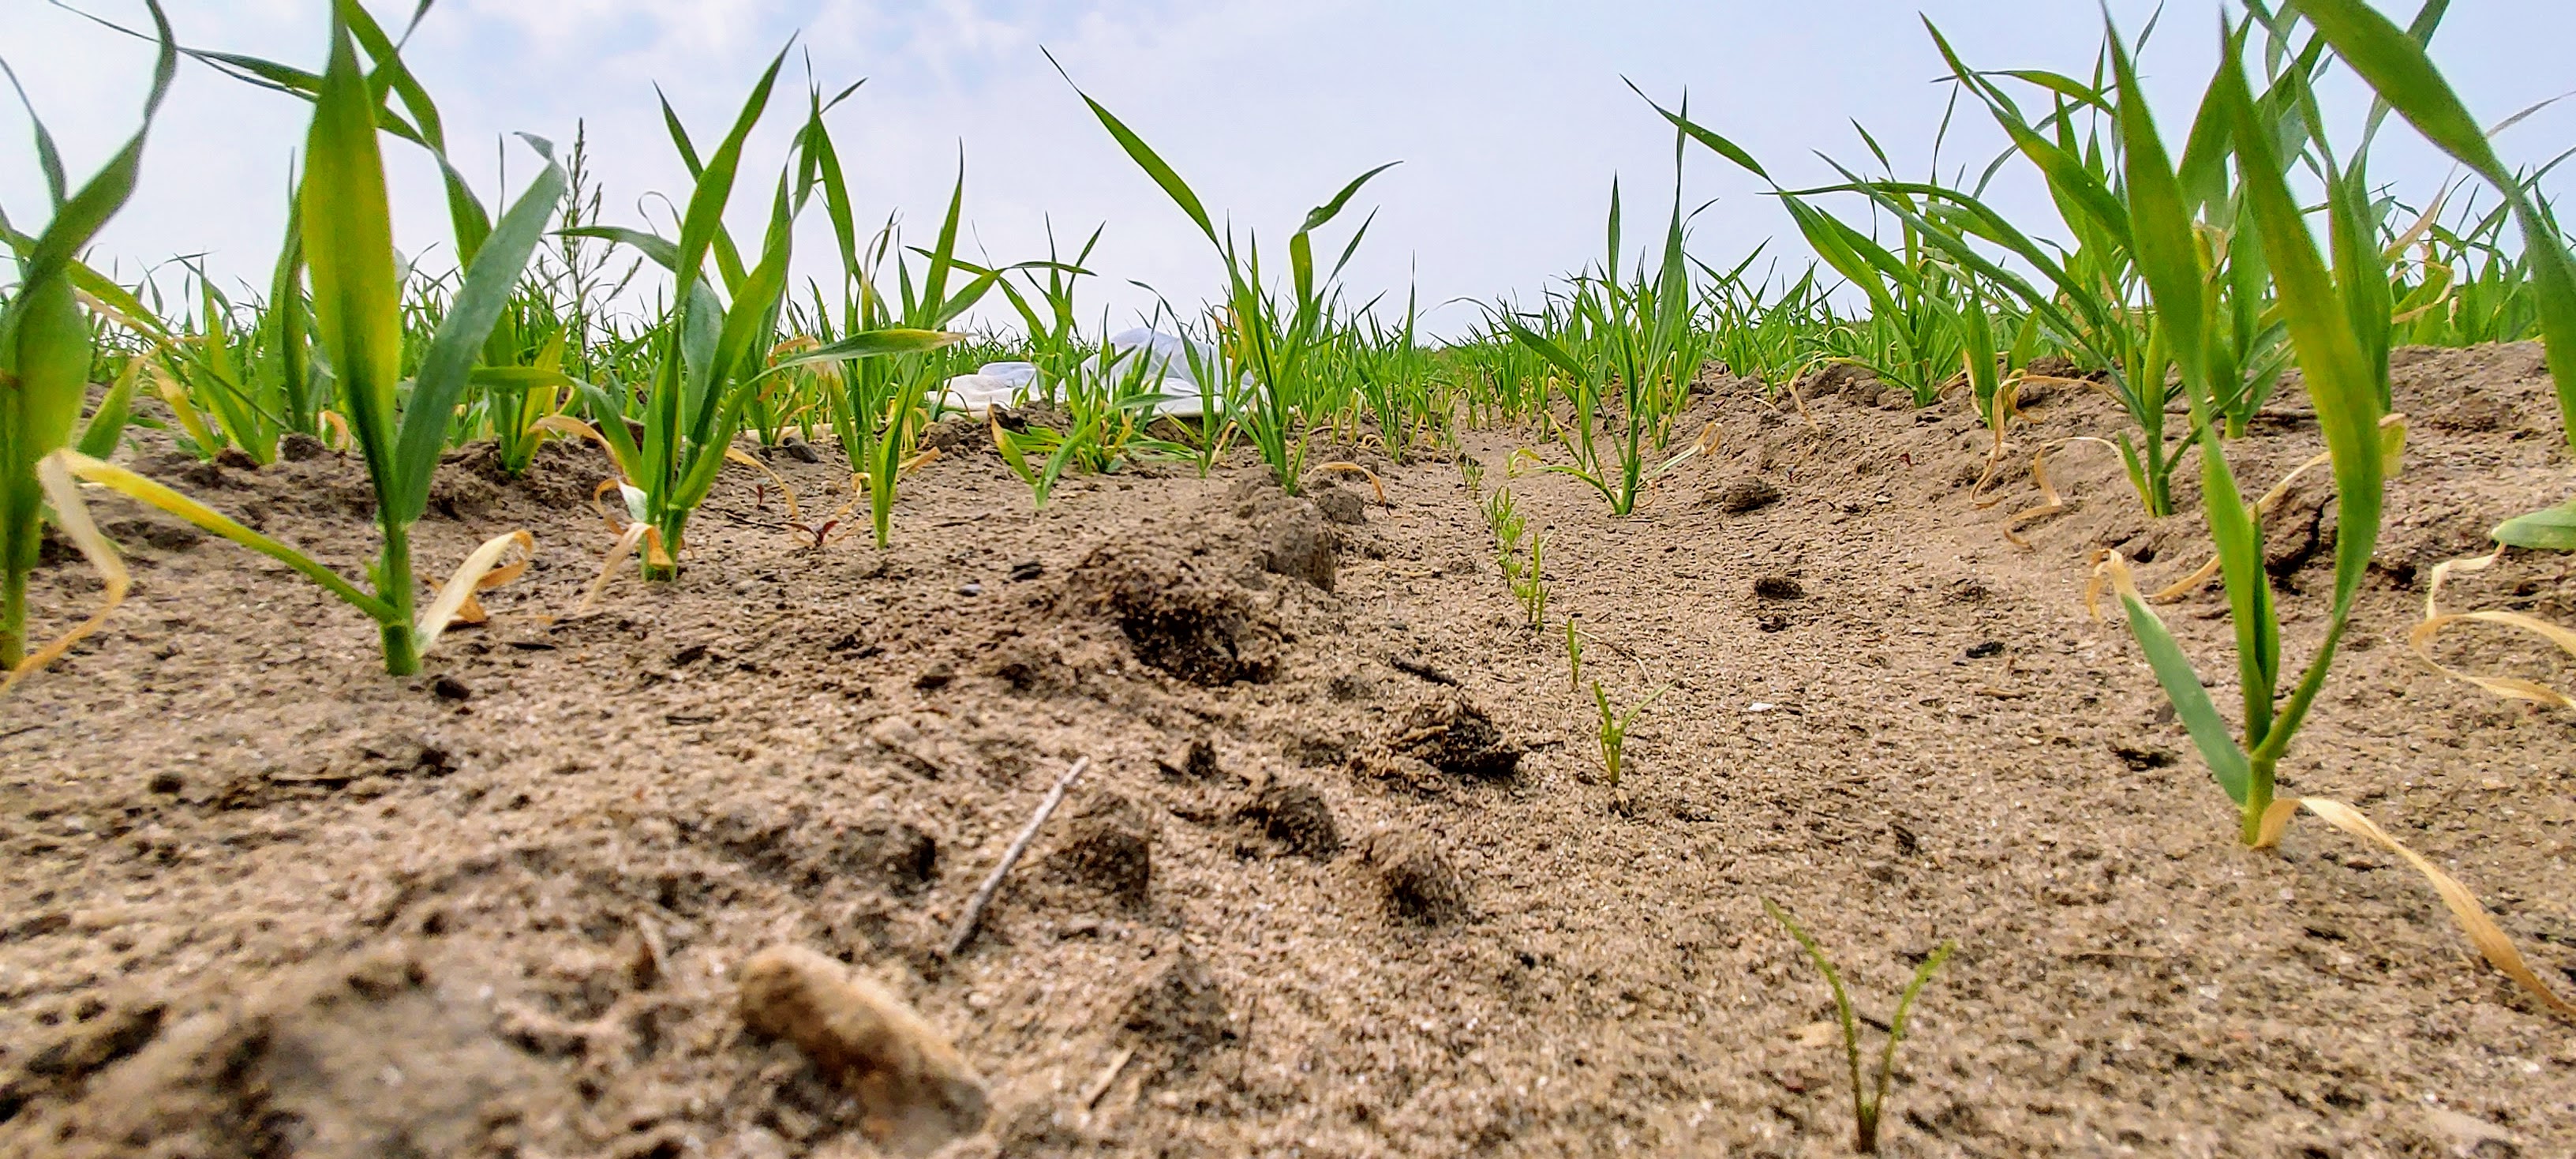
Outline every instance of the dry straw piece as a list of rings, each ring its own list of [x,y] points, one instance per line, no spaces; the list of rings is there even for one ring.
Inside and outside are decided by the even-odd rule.
[[[2408,646],[2434,670],[2450,678],[2464,681],[2503,697],[2527,701],[2562,710],[2576,709],[2576,699],[2539,682],[2515,677],[2474,675],[2448,667],[2433,657],[2431,647],[2434,639],[2449,627],[2465,623],[2489,623],[2520,629],[2541,636],[2572,656],[2576,656],[2576,631],[2521,613],[2489,610],[2448,613],[2439,610],[2439,600],[2444,584],[2454,572],[2480,572],[2496,564],[2508,548],[2501,546],[2486,555],[2444,561],[2433,569],[2426,596],[2424,619],[2408,633]]]

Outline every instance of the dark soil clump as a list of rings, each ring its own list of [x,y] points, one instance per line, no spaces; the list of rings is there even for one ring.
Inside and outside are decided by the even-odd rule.
[[[1516,773],[1524,749],[1509,742],[1490,716],[1461,696],[1423,701],[1412,708],[1388,745],[1394,752],[1418,759],[1443,772],[1489,779],[1506,778]]]
[[[1257,611],[1247,592],[1231,582],[1204,575],[1189,559],[1145,545],[1110,544],[1099,547],[1077,564],[1069,586],[1078,599],[1110,612],[1140,661],[1191,683],[1214,687],[1238,681],[1267,682],[1278,673],[1281,632]]]
[[[1066,842],[1047,860],[1059,877],[1098,892],[1129,908],[1141,908],[1148,902],[1152,875],[1151,840],[1138,807],[1129,799],[1113,794],[1095,798],[1071,821]]]
[[[1378,880],[1390,918],[1401,923],[1430,926],[1453,924],[1469,916],[1468,893],[1461,875],[1435,845],[1416,835],[1392,830],[1375,834],[1363,845],[1362,853]]]
[[[1310,786],[1275,783],[1266,785],[1240,812],[1239,817],[1259,824],[1265,837],[1279,844],[1286,852],[1318,860],[1328,860],[1340,852],[1344,844],[1330,805]]]

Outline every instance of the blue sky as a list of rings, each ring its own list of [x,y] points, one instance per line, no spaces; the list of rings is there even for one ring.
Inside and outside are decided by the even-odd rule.
[[[766,59],[795,35],[794,83],[749,154],[750,204],[775,173],[807,64],[826,89],[868,80],[832,120],[863,220],[898,214],[921,235],[934,228],[963,148],[971,247],[998,261],[1043,256],[1047,221],[1071,244],[1105,222],[1087,303],[1122,327],[1150,300],[1138,280],[1185,304],[1207,296],[1217,275],[1206,242],[1118,150],[1040,54],[1041,46],[1163,153],[1215,211],[1279,244],[1306,209],[1364,168],[1400,159],[1361,199],[1380,213],[1348,280],[1360,298],[1418,281],[1423,302],[1535,292],[1550,278],[1597,258],[1612,175],[1627,191],[1632,238],[1650,237],[1671,185],[1672,136],[1622,78],[1727,132],[1792,183],[1828,176],[1817,150],[1851,162],[1867,157],[1851,123],[1867,126],[1908,176],[1924,171],[1948,89],[1917,10],[1936,21],[1976,66],[2087,70],[2101,35],[2102,10],[2086,0],[1972,0],[1573,4],[1205,0],[1195,3],[770,0],[442,0],[422,24],[405,55],[440,101],[458,163],[491,199],[500,134],[526,130],[566,143],[585,120],[613,223],[668,220],[653,194],[679,194],[684,177],[655,111],[656,83],[701,137],[719,133]],[[92,255],[128,273],[200,251],[218,275],[262,282],[283,225],[287,172],[307,114],[301,103],[188,66],[148,150],[142,191]],[[0,48],[79,171],[93,166],[129,130],[149,65],[149,49],[40,0],[0,0]],[[2576,40],[2576,5],[2538,0],[2457,0],[2434,53],[2476,113],[2490,122],[2576,85],[2564,48]],[[174,0],[171,13],[184,42],[314,65],[325,47],[321,0]],[[1687,200],[1718,200],[1694,225],[1694,252],[1723,265],[1775,235],[1771,252],[1803,262],[1786,221],[1750,178],[1698,151],[1687,162]],[[2171,0],[2143,62],[2176,139],[2214,59],[2215,0]],[[398,243],[435,265],[445,230],[432,168],[416,150],[394,143]],[[44,200],[22,112],[0,108],[0,202],[23,227],[41,218]],[[2426,198],[2451,168],[2398,126],[2383,141],[2373,168],[2410,201]],[[2576,100],[2538,114],[2499,140],[2507,159],[2535,165],[2576,141]],[[1944,160],[1982,164],[2001,143],[1981,112],[1963,109]],[[800,271],[822,273],[830,250],[818,211],[800,235]],[[2033,186],[2019,181],[1999,195],[2026,222],[2053,221]],[[2111,14],[2133,35],[2154,5],[2115,0]],[[139,2],[81,0],[103,16],[139,22]],[[2336,90],[2347,139],[2363,107],[2349,83]],[[514,183],[531,171],[523,149],[509,159]],[[390,20],[409,2],[374,5]]]

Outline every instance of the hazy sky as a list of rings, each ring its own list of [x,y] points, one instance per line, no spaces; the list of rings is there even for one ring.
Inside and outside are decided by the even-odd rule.
[[[612,223],[666,224],[670,212],[648,195],[684,196],[683,175],[653,102],[657,82],[702,143],[720,134],[766,59],[796,35],[792,72],[748,158],[737,204],[764,206],[811,69],[826,89],[868,81],[831,119],[863,220],[898,213],[926,241],[964,150],[970,248],[999,261],[1043,256],[1046,220],[1069,245],[1106,223],[1087,302],[1123,327],[1148,299],[1131,278],[1188,304],[1207,296],[1217,276],[1207,243],[1121,153],[1039,53],[1048,47],[1076,80],[1153,143],[1217,213],[1281,246],[1303,212],[1370,165],[1400,160],[1326,236],[1332,249],[1369,206],[1381,211],[1348,281],[1360,297],[1418,281],[1423,302],[1537,290],[1549,278],[1596,259],[1612,175],[1624,179],[1633,239],[1650,239],[1670,196],[1672,135],[1621,78],[1668,102],[1688,91],[1693,113],[1796,182],[1830,175],[1813,153],[1866,160],[1854,120],[1875,134],[1905,176],[1923,173],[1948,88],[1915,4],[1876,0],[1602,4],[1355,2],[1036,3],[1029,0],[443,0],[427,15],[405,56],[440,102],[458,164],[493,197],[498,136],[524,130],[567,144],[585,118]],[[220,275],[263,283],[282,227],[286,186],[309,106],[187,64],[148,148],[142,190],[91,256],[126,273],[200,251]],[[0,0],[0,47],[81,176],[130,130],[150,65],[149,48],[40,0]],[[2476,114],[2488,122],[2575,86],[2576,5],[2560,0],[2455,0],[2434,52]],[[1976,66],[2089,70],[2104,17],[2088,0],[1927,0],[1919,5]],[[182,41],[318,67],[326,44],[323,0],[169,0]],[[1694,225],[1693,251],[1721,266],[1775,234],[1774,251],[1804,264],[1785,219],[1752,179],[1696,149],[1688,162],[1687,201],[1720,200]],[[2217,0],[2171,0],[2144,64],[2175,141],[2214,59]],[[398,245],[440,263],[447,232],[431,169],[418,149],[387,139],[396,179]],[[23,228],[42,219],[45,198],[21,110],[0,107],[0,203]],[[2375,172],[2420,202],[2450,168],[2397,125],[2375,156]],[[2576,100],[2534,116],[2499,141],[2509,161],[2536,165],[2576,141]],[[1983,165],[2001,140],[1981,109],[1962,109],[1944,163]],[[831,247],[817,206],[800,235],[800,273],[827,271]],[[2026,222],[2054,221],[2025,181],[2002,198]],[[139,1],[81,0],[91,10],[127,23],[145,19]],[[2154,5],[2116,0],[2113,15],[2133,35]],[[2361,112],[2345,85],[2341,133],[2348,142]],[[523,181],[533,162],[514,144],[509,179]],[[370,5],[396,25],[410,3]]]

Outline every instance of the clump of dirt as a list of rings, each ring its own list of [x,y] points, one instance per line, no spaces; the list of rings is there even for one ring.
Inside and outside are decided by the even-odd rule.
[[[1414,704],[1387,743],[1389,750],[1421,761],[1443,772],[1485,779],[1507,778],[1516,772],[1525,748],[1509,742],[1492,718],[1462,695],[1431,698]]]
[[[1329,482],[1310,489],[1309,497],[1322,517],[1329,522],[1337,525],[1356,526],[1366,524],[1366,500],[1359,494]]]
[[[967,414],[955,414],[940,419],[929,426],[922,434],[921,446],[946,456],[977,453],[994,447],[985,420]]]
[[[1339,562],[1339,539],[1311,502],[1287,496],[1265,480],[1250,480],[1234,488],[1232,520],[1202,514],[1169,533],[1099,546],[1074,567],[1066,588],[1075,603],[1108,611],[1142,662],[1198,685],[1219,686],[1238,681],[1261,683],[1276,678],[1289,634],[1279,622],[1279,597],[1256,601],[1266,575],[1288,576],[1323,592],[1332,591]]]
[[[1157,767],[1166,777],[1195,782],[1213,782],[1225,777],[1214,743],[1205,736],[1192,739],[1175,760],[1157,760]]]
[[[1469,914],[1468,891],[1463,878],[1437,846],[1417,835],[1399,830],[1384,830],[1372,835],[1361,847],[1362,856],[1376,877],[1389,917],[1399,922],[1426,926],[1454,924]]]
[[[704,821],[683,826],[682,832],[709,843],[762,877],[807,894],[837,882],[862,881],[900,893],[914,892],[934,882],[938,875],[938,846],[934,837],[911,823],[888,817],[809,817],[804,811],[764,801],[744,801]]]
[[[120,1024],[135,1030],[114,1042],[133,1057],[94,1080],[86,1100],[52,1109],[25,1139],[46,1138],[48,1154],[64,1156],[151,1154],[359,1156],[477,1154],[553,1144],[549,1120],[560,1120],[577,1101],[565,1074],[530,1057],[495,1033],[493,985],[463,961],[431,962],[400,946],[381,948],[318,966],[236,1004],[207,1009],[164,1026],[158,1013]]]
[[[1225,994],[1196,956],[1180,948],[1130,993],[1118,1012],[1116,1025],[1151,1062],[1167,1072],[1184,1072],[1197,1066],[1204,1057],[1234,1036],[1228,1028],[1229,1013]]]
[[[1087,887],[1128,908],[1142,908],[1149,900],[1152,875],[1152,842],[1141,810],[1126,796],[1106,792],[1093,797],[1069,823],[1066,840],[1047,860],[1058,878]]]
[[[1291,854],[1322,861],[1335,857],[1343,847],[1341,833],[1329,804],[1314,788],[1301,784],[1274,782],[1265,785],[1238,813],[1239,818],[1258,824],[1263,835]]]
[[[1806,593],[1804,587],[1796,578],[1787,575],[1774,573],[1758,577],[1751,586],[1752,593],[1759,599],[1785,601],[1804,599]]]
[[[1236,516],[1251,523],[1250,539],[1256,546],[1254,558],[1267,573],[1302,580],[1326,592],[1333,591],[1340,560],[1340,540],[1315,501],[1289,496],[1264,479],[1238,486]]]
[[[1705,491],[1700,503],[1728,514],[1745,514],[1771,505],[1781,500],[1782,492],[1777,485],[1757,475],[1742,475],[1728,480]]]

